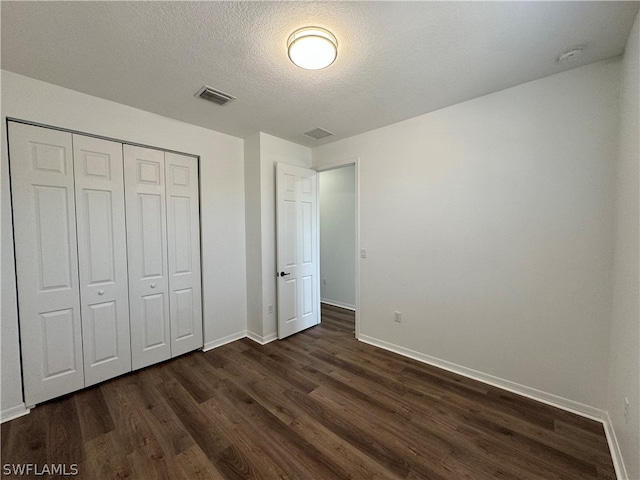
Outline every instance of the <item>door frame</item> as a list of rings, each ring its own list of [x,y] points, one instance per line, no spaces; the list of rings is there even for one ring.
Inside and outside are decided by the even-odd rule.
[[[359,340],[360,334],[360,323],[359,319],[360,315],[360,243],[360,157],[356,156],[325,164],[311,167],[311,168],[319,173],[353,165],[355,170],[355,253],[354,251],[355,259],[355,338]],[[320,204],[320,196],[318,196],[318,208]],[[317,232],[319,237],[321,225]]]

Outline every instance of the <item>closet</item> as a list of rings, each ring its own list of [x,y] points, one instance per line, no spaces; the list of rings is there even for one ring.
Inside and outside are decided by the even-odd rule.
[[[10,121],[8,125],[10,169],[21,346],[25,403],[29,406],[202,347],[203,343],[201,294],[198,165],[195,157],[130,145],[83,135]]]

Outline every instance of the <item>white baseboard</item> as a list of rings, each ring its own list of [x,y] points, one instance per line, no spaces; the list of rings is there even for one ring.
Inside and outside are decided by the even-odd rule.
[[[246,336],[250,339],[262,345],[264,345],[273,341],[277,339],[277,333],[273,333],[263,337],[263,336],[258,335],[253,332],[249,331],[247,331],[247,335]]]
[[[361,334],[358,340],[372,345],[443,369],[532,399],[588,418],[602,423],[606,422],[607,412],[601,409],[586,405],[579,402],[523,385],[498,377],[462,366],[418,352]]]
[[[25,404],[23,403],[18,405],[1,411],[0,416],[0,424],[28,414],[30,413],[30,409],[26,408]]]
[[[617,479],[620,480],[630,480],[627,473],[622,454],[611,419],[607,411],[605,413],[605,419],[603,423],[607,440],[611,454]]]
[[[329,300],[327,299],[321,298],[321,303],[327,304],[333,306],[346,309],[349,310],[354,311],[356,310],[355,305],[353,305],[333,300]]]
[[[245,330],[210,342],[205,343],[203,349],[204,352],[246,337],[248,332]]]
[[[273,333],[263,337],[263,336],[258,335],[253,332],[245,330],[207,343],[203,346],[203,351],[207,351],[221,346],[243,338],[248,338],[262,345],[269,343],[277,339],[277,334]]]

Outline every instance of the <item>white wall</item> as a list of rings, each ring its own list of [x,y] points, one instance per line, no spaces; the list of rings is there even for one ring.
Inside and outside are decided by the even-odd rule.
[[[237,138],[59,87],[6,71],[2,71],[2,323],[2,411],[10,409],[21,396],[19,378],[16,368],[17,336],[17,321],[15,307],[15,284],[11,278],[14,274],[7,171],[8,165],[5,124],[7,116],[153,146],[200,155],[201,191],[203,300],[205,344],[214,344],[227,337],[246,331],[246,294],[243,141]]]
[[[397,349],[432,357],[599,409],[606,407],[613,236],[614,163],[616,159],[620,60],[614,59],[534,81],[314,149],[314,165],[318,166],[346,158],[360,157],[360,248],[367,248],[368,258],[360,260],[360,336]],[[402,311],[402,323],[394,323],[394,310]]]
[[[638,15],[627,43],[622,67],[620,131],[616,186],[616,213],[613,288],[613,303],[610,351],[610,363],[607,407],[614,427],[629,479],[640,479],[640,246],[640,125],[639,70],[640,22]],[[630,402],[628,421],[624,418],[624,400],[626,396]]]
[[[347,166],[319,173],[320,229],[320,253],[321,297],[322,301],[349,308],[355,308],[356,299],[355,280],[355,165]]]

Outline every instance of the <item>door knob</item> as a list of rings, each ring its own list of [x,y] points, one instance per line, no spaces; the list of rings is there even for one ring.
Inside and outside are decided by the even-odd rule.
[[[282,277],[290,275],[290,273],[280,272],[280,277]]]
[[[98,293],[98,295],[103,295],[105,293],[104,290],[100,290],[96,293]]]
[[[155,288],[157,286],[155,285],[157,284],[154,283],[150,284],[150,286],[151,288]]]

